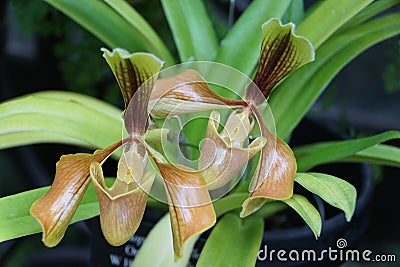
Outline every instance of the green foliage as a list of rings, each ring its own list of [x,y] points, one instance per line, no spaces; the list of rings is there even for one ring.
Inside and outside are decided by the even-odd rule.
[[[394,39],[390,44],[387,51],[387,55],[389,59],[384,71],[383,76],[383,78],[385,86],[385,91],[388,93],[392,93],[399,92],[400,90],[400,58],[399,54],[400,44],[400,39]]]
[[[147,51],[155,54],[171,65],[175,62],[176,50],[182,62],[197,60],[212,60],[229,65],[249,75],[253,74],[259,57],[261,36],[261,25],[271,18],[278,18],[298,24],[296,34],[307,37],[316,49],[316,60],[299,69],[277,85],[268,99],[276,122],[278,136],[287,139],[334,77],[355,57],[370,47],[400,33],[400,13],[381,14],[400,2],[397,0],[328,0],[319,2],[306,11],[301,0],[282,0],[278,1],[254,0],[224,37],[215,31],[207,9],[208,5],[201,1],[161,0],[163,14],[168,22],[174,44],[166,44],[162,29],[150,22],[125,1],[119,0],[46,0],[37,5],[21,0],[13,0],[16,10],[15,15],[27,30],[38,31],[37,22],[42,22],[50,15],[51,21],[64,20],[53,10],[58,9],[95,37],[88,37],[85,31],[71,32],[78,27],[73,24],[54,29],[48,25],[39,29],[45,34],[57,34],[62,36],[63,42],[56,46],[56,53],[61,60],[61,68],[69,85],[73,88],[85,88],[85,93],[96,94],[94,89],[101,79],[105,61],[99,57],[99,48],[102,43],[112,48],[121,47],[131,52]],[[122,126],[121,111],[99,100],[78,94],[59,92],[44,92],[10,100],[0,105],[0,149],[24,145],[48,142],[60,143],[93,148],[104,147],[120,139]],[[221,218],[212,231],[199,260],[199,266],[222,265],[254,265],[263,233],[263,218],[282,208],[282,202],[294,209],[312,230],[316,238],[320,235],[322,223],[318,210],[303,196],[295,194],[290,198],[282,201],[270,201],[258,212],[242,221],[236,213],[248,194],[238,190],[214,202],[216,214]],[[381,144],[389,140],[400,138],[399,131],[389,131],[377,135],[351,140],[309,144],[294,149],[299,171],[306,171],[318,165],[333,162],[368,162],[380,165],[400,167],[400,148]],[[41,188],[0,199],[0,241],[6,240],[40,231],[40,226],[29,214],[29,209],[33,201],[42,195],[48,188]],[[344,180],[326,174],[314,173],[297,173],[296,181],[308,190],[344,212],[347,220],[351,219],[355,208],[356,194],[355,188]],[[164,218],[152,231],[138,255],[137,265],[148,265],[156,242],[160,251],[165,247],[158,235],[166,233],[168,224]],[[97,215],[99,211],[92,186],[90,187],[75,216],[74,221],[82,220]],[[385,77],[388,90],[398,90],[397,57],[387,69]],[[168,261],[169,266],[178,266],[183,262],[173,263],[171,242],[168,238],[171,251],[164,250],[163,258]],[[198,236],[187,243],[185,262]],[[204,127],[204,123],[195,123],[191,127]],[[195,136],[197,130],[183,132]],[[245,182],[240,188],[249,186]]]
[[[103,97],[99,87],[100,82],[104,82],[103,74],[107,67],[103,59],[99,56],[102,43],[101,41],[74,23],[60,12],[49,5],[42,1],[13,0],[10,4],[14,7],[13,12],[13,16],[18,23],[27,34],[36,34],[46,42],[52,44],[50,54],[54,54],[57,59],[57,63],[62,75],[63,81],[68,89],[76,92],[80,92],[97,97]],[[107,99],[116,102],[114,98],[108,97]]]
[[[346,181],[330,175],[319,173],[298,173],[296,176],[295,181],[301,184],[305,188],[311,192],[320,196],[324,200],[331,205],[340,209],[344,211],[347,221],[350,221],[355,209],[356,199],[356,195],[357,195],[355,187]]]
[[[258,60],[261,43],[261,25],[269,19],[272,18],[282,18],[289,4],[289,0],[274,1],[256,0],[251,3],[239,18],[227,34],[221,41],[219,50],[216,57],[216,61],[228,65],[250,76],[255,67]]]
[[[228,213],[222,217],[211,233],[204,247],[198,262],[197,266],[254,266],[257,258],[257,254],[259,250],[263,234],[263,219],[256,217],[250,217],[242,220],[237,214]]]
[[[284,202],[292,208],[300,215],[310,228],[313,232],[316,238],[320,236],[322,226],[322,222],[321,217],[317,209],[310,203],[306,197],[297,194],[293,194],[293,195],[290,199],[284,200],[282,201]]]
[[[367,149],[371,148],[380,143],[393,139],[400,138],[400,131],[389,131],[373,136],[350,140],[342,141],[335,141],[311,144],[296,148],[295,152],[298,164],[298,169],[301,171],[305,171],[310,169],[315,166],[350,157]],[[385,152],[378,153],[374,156],[378,157],[383,154],[388,155],[385,150]],[[400,159],[399,157],[396,162],[399,163]]]
[[[184,62],[199,60],[213,60],[216,54],[217,46],[216,36],[202,1],[198,0],[189,1],[179,0],[168,0],[162,2],[165,12],[177,46],[181,61]]]
[[[183,257],[179,261],[174,261],[174,257],[172,244],[172,233],[170,224],[170,219],[168,214],[166,214],[154,225],[149,233],[146,238],[140,249],[133,262],[132,267],[152,266],[175,267],[186,267],[188,264],[195,243],[198,239],[198,235],[193,237],[186,242],[184,246],[183,253]],[[154,251],[157,251],[157,257],[154,257]],[[165,237],[160,240],[160,236]]]
[[[39,143],[47,143],[51,142],[56,143],[70,144],[93,148],[101,148],[110,145],[121,138],[121,134],[122,121],[120,115],[122,112],[107,103],[87,96],[72,93],[62,92],[43,92],[17,98],[11,100],[0,104],[0,146],[2,149],[16,146]]]
[[[360,26],[354,27],[327,40],[320,48],[316,50],[316,60],[299,69],[278,85],[272,93],[269,101],[275,120],[278,135],[282,137],[288,136],[306,114],[313,104],[329,83],[339,72],[345,66],[360,53],[375,44],[400,33],[400,14],[393,14],[384,16],[368,22]]]
[[[22,0],[12,0],[10,2],[14,9],[13,14],[14,19],[18,22],[26,33],[39,32],[43,35],[46,36],[53,34],[59,36],[63,33],[60,27],[54,27],[54,25],[62,25],[59,23],[62,19],[58,14],[59,12],[52,8],[43,1],[35,1],[37,2]]]

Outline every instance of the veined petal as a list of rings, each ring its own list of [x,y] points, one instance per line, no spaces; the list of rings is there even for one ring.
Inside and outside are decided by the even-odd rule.
[[[247,104],[244,101],[227,99],[216,94],[208,85],[205,79],[197,72],[193,70],[186,70],[172,77],[157,80],[150,98],[149,111],[153,117],[164,118],[169,116],[205,110],[217,109],[226,106],[243,106]]]
[[[136,154],[134,150],[130,150],[121,157],[118,166],[118,173],[117,178],[112,187],[108,188],[105,184],[102,170],[100,164],[96,162],[92,163],[90,169],[90,175],[95,187],[99,201],[100,211],[100,220],[102,232],[106,239],[111,245],[118,246],[123,244],[129,240],[134,234],[139,226],[145,210],[147,197],[147,193],[150,189],[154,181],[155,173],[150,171],[143,175],[144,166],[142,166],[143,162],[142,158]]]
[[[257,87],[261,90],[265,98],[267,99],[273,87],[282,79],[290,73],[305,64],[314,60],[315,53],[312,44],[305,38],[294,34],[294,24],[290,23],[283,25],[279,19],[273,18],[262,25],[262,41],[260,58],[257,72],[253,82],[258,86],[248,86],[246,93],[246,99],[253,101],[255,105],[259,105],[260,98],[258,96]]]
[[[182,256],[183,243],[191,237],[208,229],[214,225],[216,221],[216,215],[203,177],[196,171],[180,165],[178,166],[165,163],[156,162],[164,181],[165,186],[169,203],[169,207],[173,237],[175,258],[177,259]]]
[[[143,135],[147,127],[148,113],[147,114],[148,103],[153,86],[159,72],[163,64],[162,61],[152,54],[146,53],[136,53],[130,54],[125,50],[118,48],[114,49],[112,52],[102,47],[103,55],[113,72],[121,89],[125,104],[125,126],[130,134],[133,132]]]
[[[105,48],[101,48],[103,55],[113,72],[116,78],[121,90],[125,104],[125,107],[127,107],[131,99],[136,92],[144,83],[155,75],[158,74],[164,62],[162,61],[152,54],[139,52],[140,53],[132,53],[132,54],[125,50],[120,48],[116,48],[111,51]]]
[[[277,199],[281,200],[290,198],[293,194],[294,180],[297,168],[297,164],[293,152],[285,142],[268,130],[264,124],[260,115],[254,107],[255,113],[260,124],[262,135],[268,140],[261,151],[259,162],[250,188],[250,194],[248,198],[242,205],[243,208],[241,214],[242,217],[246,216],[256,211],[264,204],[266,199]]]
[[[91,162],[102,162],[115,150],[123,143],[121,141],[102,150],[95,151],[94,154],[82,154],[66,155],[62,156],[56,166],[56,173],[54,181],[49,191],[41,198],[34,202],[30,210],[31,215],[37,219],[41,225],[43,230],[43,241],[47,247],[52,247],[58,244],[62,238],[89,184],[89,170]]]
[[[243,143],[248,136],[251,129],[249,118],[249,113],[245,111],[235,112],[229,117],[224,129],[220,135],[217,130],[220,120],[220,114],[214,110],[210,115],[206,135],[201,148],[201,156],[199,160],[198,167],[207,184],[208,189],[213,190],[221,187],[227,184],[244,166],[256,153],[260,151],[265,144],[266,138],[260,137],[255,140],[246,148],[242,148]]]

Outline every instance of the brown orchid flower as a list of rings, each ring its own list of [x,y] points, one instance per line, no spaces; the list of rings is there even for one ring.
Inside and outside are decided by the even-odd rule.
[[[50,190],[32,205],[31,213],[40,223],[43,229],[43,242],[50,247],[59,244],[91,180],[94,184],[99,201],[101,229],[106,239],[111,245],[121,245],[133,235],[138,227],[143,215],[149,190],[153,183],[155,175],[153,171],[146,172],[148,157],[152,158],[162,177],[168,201],[173,237],[175,258],[181,257],[184,242],[189,238],[206,230],[215,224],[216,217],[211,201],[209,190],[218,189],[230,183],[233,178],[256,153],[261,153],[256,171],[251,185],[249,198],[244,202],[241,216],[247,216],[261,207],[267,199],[286,199],[292,196],[296,162],[292,151],[287,144],[270,131],[258,109],[259,105],[263,104],[273,88],[279,81],[291,72],[312,60],[314,56],[312,45],[305,39],[294,34],[292,24],[282,25],[278,19],[272,19],[263,25],[261,53],[258,69],[253,83],[247,87],[245,100],[231,100],[220,96],[210,89],[206,81],[195,71],[187,70],[175,76],[156,80],[162,65],[161,61],[151,54],[141,53],[130,54],[119,48],[111,52],[105,49],[103,54],[114,73],[122,92],[125,103],[124,122],[128,137],[102,150],[98,150],[92,154],[78,154],[62,156],[57,165],[55,179]],[[149,114],[154,117],[163,118],[190,112],[218,109],[224,107],[236,108],[229,117],[222,131],[218,132],[220,117],[219,112],[213,111],[210,116],[203,144],[197,170],[183,166],[170,164],[164,157],[145,141],[144,137],[149,128]],[[125,149],[118,163],[117,179],[110,188],[105,185],[101,165],[116,149],[123,145]],[[245,147],[246,142],[256,121],[261,130],[261,135]]]
[[[314,50],[312,45],[306,38],[294,35],[294,25],[290,23],[283,26],[278,19],[271,19],[262,26],[262,39],[261,54],[257,71],[254,80],[256,86],[252,85],[248,86],[246,92],[246,98],[252,111],[260,126],[262,134],[268,141],[261,151],[259,162],[250,187],[250,196],[243,204],[241,216],[244,217],[256,211],[265,203],[267,199],[289,199],[293,194],[294,179],[297,168],[296,160],[292,151],[288,145],[266,127],[262,116],[256,106],[262,104],[259,100],[260,91],[267,100],[271,91],[280,80],[298,68],[307,63],[314,60]]]
[[[265,102],[275,85],[293,71],[314,59],[314,51],[310,41],[294,34],[294,25],[290,23],[283,26],[278,19],[272,19],[262,25],[262,38],[261,53],[257,71],[253,83],[246,88],[245,101],[231,100],[218,96],[207,86],[203,78],[193,71],[189,70],[172,77],[158,80],[150,100],[153,104],[156,100],[161,105],[154,105],[151,114],[156,117],[162,117],[195,111],[215,109],[223,107],[238,108],[228,120],[223,131],[219,134],[217,130],[220,121],[219,114],[215,112],[211,113],[207,129],[206,136],[201,149],[202,155],[199,160],[198,168],[205,180],[209,189],[217,189],[229,183],[235,175],[248,161],[256,153],[261,150],[259,161],[251,184],[249,197],[243,204],[242,217],[246,216],[254,212],[262,206],[267,199],[286,199],[291,197],[293,193],[294,178],[297,168],[293,152],[287,144],[268,129],[257,107]],[[242,148],[243,142],[249,136],[251,129],[250,120],[256,120],[261,130],[261,137],[255,140],[246,148]]]
[[[116,246],[124,244],[136,231],[141,221],[145,209],[147,197],[155,177],[154,171],[145,172],[149,155],[153,158],[159,171],[162,175],[169,203],[174,245],[175,258],[181,258],[184,242],[190,237],[206,230],[215,224],[216,217],[204,179],[198,171],[182,166],[178,166],[170,164],[146,142],[144,137],[149,126],[148,106],[150,97],[157,75],[161,68],[162,62],[152,54],[140,53],[131,54],[121,49],[116,49],[111,52],[103,48],[103,55],[113,71],[122,91],[125,104],[125,109],[123,118],[128,137],[102,150],[98,150],[93,154],[79,154],[62,156],[57,165],[55,179],[51,188],[45,195],[34,203],[31,208],[31,213],[40,223],[43,229],[43,242],[50,247],[57,245],[62,238],[91,180],[93,183],[99,200],[101,229],[106,240],[112,245]],[[124,151],[118,163],[117,177],[112,187],[107,187],[105,183],[101,165],[116,149],[123,145]]]
[[[93,181],[99,199],[100,209],[100,220],[103,233],[108,242],[113,245],[120,245],[124,243],[131,237],[138,227],[144,212],[148,191],[153,183],[154,173],[150,172],[144,173],[147,162],[147,154],[144,141],[144,135],[148,126],[148,119],[147,106],[155,76],[161,68],[162,62],[153,55],[145,53],[130,54],[122,49],[116,49],[112,52],[103,48],[103,55],[112,69],[121,88],[125,103],[126,110],[124,117],[125,124],[129,137],[93,154],[78,154],[62,156],[56,167],[56,173],[54,181],[49,191],[42,197],[33,203],[30,212],[37,219],[43,228],[43,242],[50,247],[57,245],[61,240],[91,180]],[[118,148],[124,144],[124,154],[119,160],[117,178],[112,187],[108,188],[105,184],[101,164]]]

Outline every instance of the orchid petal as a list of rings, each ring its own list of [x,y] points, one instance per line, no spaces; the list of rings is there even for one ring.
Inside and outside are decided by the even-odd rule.
[[[286,143],[276,136],[271,133],[267,138],[268,142],[262,149],[258,167],[252,182],[250,197],[245,201],[242,206],[243,208],[241,214],[242,217],[249,215],[263,206],[267,199],[277,199],[282,200],[290,198],[293,195],[294,179],[296,172],[296,161],[292,151]],[[276,143],[272,141],[275,137]]]
[[[256,86],[248,86],[246,93],[246,99],[251,100],[257,105],[261,104],[259,102],[260,98],[258,97],[257,86],[261,91],[266,99],[267,99],[273,87],[282,79],[290,73],[308,62],[313,61],[315,56],[314,49],[310,41],[303,37],[294,34],[294,24],[290,23],[283,25],[279,19],[273,18],[262,25],[262,42],[260,59],[254,82]]]
[[[112,187],[108,188],[105,183],[103,173],[100,164],[96,162],[92,163],[90,167],[90,172],[91,178],[94,184],[99,201],[100,209],[100,220],[102,232],[106,239],[111,245],[118,246],[123,244],[129,240],[135,233],[141,221],[146,207],[147,193],[150,189],[154,181],[155,173],[150,171],[143,175],[144,166],[142,166],[143,160],[136,154],[133,149],[124,154],[120,159],[118,166],[118,175]]]
[[[205,79],[197,72],[193,70],[186,70],[174,76],[157,80],[155,84],[150,98],[149,111],[153,117],[162,118],[187,113],[220,108],[226,106],[241,106],[245,105],[245,101],[227,99],[216,94],[208,85]]]
[[[274,134],[270,132],[264,124],[261,117],[256,108],[252,109],[260,124],[262,134],[268,141],[262,149],[259,161],[250,189],[250,194],[247,200],[246,199],[242,206],[243,208],[241,214],[242,217],[246,216],[256,211],[264,204],[266,199],[275,199],[282,200],[290,198],[293,194],[294,180],[297,168],[297,164],[292,150],[286,143]]]
[[[102,150],[95,151],[94,154],[82,154],[66,155],[62,156],[56,166],[56,172],[54,181],[49,191],[39,199],[33,203],[30,212],[33,217],[38,220],[42,227],[43,231],[43,241],[47,247],[51,247],[56,246],[61,240],[89,184],[89,167],[92,162],[102,162],[115,150],[121,145],[121,141]]]
[[[242,148],[243,143],[248,136],[251,129],[249,118],[249,114],[245,111],[232,113],[227,122],[224,129],[220,135],[217,130],[220,120],[220,114],[214,110],[210,116],[206,133],[206,137],[203,141],[201,152],[201,156],[199,160],[199,169],[207,184],[209,190],[217,189],[227,184],[244,166],[255,154],[261,150],[265,143],[265,137],[260,137],[255,140],[246,148]]]
[[[129,133],[135,132],[140,135],[144,134],[147,126],[148,116],[147,110],[148,108],[148,103],[153,86],[159,72],[163,64],[163,62],[154,55],[147,53],[136,53],[130,54],[125,50],[118,48],[114,49],[112,52],[102,47],[103,55],[113,72],[121,89],[125,104],[126,111],[125,114],[125,126]]]
[[[165,163],[156,162],[164,181],[165,186],[169,203],[169,207],[173,237],[175,259],[181,258],[184,243],[191,237],[200,233],[208,229],[214,225],[216,221],[216,215],[204,180],[200,173],[194,170],[181,165],[173,165]]]
[[[163,62],[155,56],[149,53],[133,53],[131,54],[126,50],[119,48],[114,49],[111,51],[105,48],[101,48],[103,55],[113,72],[116,78],[121,90],[125,104],[125,107],[127,107],[132,97],[143,84],[159,72],[163,64]]]

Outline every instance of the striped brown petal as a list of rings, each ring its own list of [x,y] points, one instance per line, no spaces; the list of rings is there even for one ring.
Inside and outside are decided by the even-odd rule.
[[[119,159],[117,178],[111,188],[108,188],[105,183],[103,173],[100,164],[96,162],[92,163],[90,169],[90,175],[95,187],[99,201],[100,211],[100,220],[102,232],[106,239],[111,245],[118,246],[123,244],[129,240],[134,234],[139,226],[145,210],[147,197],[147,193],[150,189],[154,181],[155,173],[151,171],[144,173],[147,161],[133,149],[121,155],[123,156]]]
[[[247,104],[244,101],[227,99],[216,94],[208,85],[206,81],[198,72],[188,69],[174,76],[157,80],[155,84],[151,95],[149,104],[150,112],[153,117],[162,118],[186,113],[216,109],[226,106],[243,106]]]
[[[112,52],[102,47],[103,55],[113,72],[120,87],[124,100],[126,109],[124,119],[128,133],[132,133],[134,132],[140,135],[144,134],[147,127],[148,115],[148,103],[153,86],[159,72],[163,64],[163,62],[154,55],[147,53],[136,53],[130,54],[125,50],[118,48],[114,49]]]
[[[196,171],[180,165],[173,165],[166,163],[157,162],[157,166],[163,178],[169,203],[169,207],[173,237],[175,259],[182,257],[183,243],[191,237],[200,233],[208,229],[214,225],[216,221],[216,215],[203,177]]]
[[[220,135],[217,130],[220,122],[220,114],[214,110],[211,114],[209,120],[205,138],[203,141],[201,149],[201,156],[199,160],[198,167],[207,184],[208,189],[212,190],[222,187],[231,181],[254,155],[261,150],[265,143],[265,137],[260,137],[255,140],[246,148],[242,148],[243,144],[248,137],[252,127],[249,118],[250,113],[248,108],[243,110],[233,112],[229,117],[223,130]]]
[[[279,19],[273,18],[262,25],[262,39],[261,52],[257,71],[253,82],[258,86],[249,86],[246,91],[246,99],[257,105],[262,104],[258,101],[265,99],[258,97],[258,88],[260,89],[266,99],[275,85],[286,76],[293,71],[307,63],[314,60],[314,49],[311,43],[305,38],[294,34],[294,24],[290,23],[283,25]]]
[[[42,227],[43,233],[43,241],[46,246],[51,247],[56,246],[61,240],[89,184],[89,169],[92,162],[102,162],[116,149],[121,145],[121,141],[102,150],[98,150],[93,154],[82,154],[66,155],[62,156],[56,166],[56,173],[54,181],[49,191],[38,200],[34,202],[30,210],[31,215],[38,220]]]
[[[250,194],[247,200],[246,199],[242,206],[243,208],[241,214],[242,217],[246,216],[256,211],[265,203],[266,199],[276,199],[281,200],[290,198],[293,194],[294,180],[297,168],[297,164],[293,152],[286,143],[274,134],[269,131],[264,124],[257,110],[254,111],[260,124],[262,135],[268,140],[261,151],[259,162],[250,188]]]

